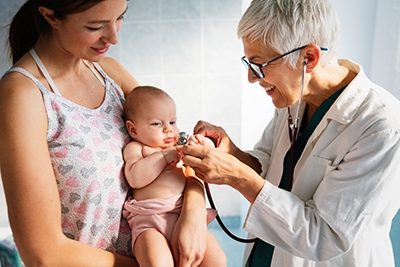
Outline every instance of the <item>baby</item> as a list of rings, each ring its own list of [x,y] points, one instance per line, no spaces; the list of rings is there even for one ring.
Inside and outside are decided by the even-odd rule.
[[[124,215],[127,219],[132,230],[132,247],[134,255],[141,266],[176,266],[170,247],[170,243],[175,223],[180,214],[187,177],[194,172],[182,164],[180,154],[175,146],[178,140],[179,130],[177,126],[176,105],[173,99],[163,90],[150,86],[138,86],[127,96],[124,106],[124,117],[129,135],[133,138],[123,151],[125,176],[133,191],[133,198],[129,198],[124,205]],[[207,242],[207,247],[203,261],[200,266],[226,266],[226,258],[224,253],[215,238],[208,231]],[[191,136],[189,143],[194,145],[213,146],[212,141],[201,136]],[[215,210],[213,215],[208,216],[207,224],[215,217]]]

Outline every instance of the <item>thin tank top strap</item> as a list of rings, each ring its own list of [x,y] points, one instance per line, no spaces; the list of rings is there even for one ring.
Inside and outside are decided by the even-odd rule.
[[[106,86],[104,80],[93,67],[87,60],[83,60],[84,64],[88,67],[101,83],[103,86],[104,87]]]
[[[12,72],[17,72],[25,76],[30,79],[35,83],[42,93],[43,95],[46,94],[50,93],[46,87],[34,76],[23,68],[19,67],[15,67],[11,68],[7,71],[4,73],[3,77]]]
[[[62,96],[61,95],[57,87],[52,79],[49,74],[43,63],[37,54],[33,47],[29,50],[29,51],[35,61],[42,73],[45,77],[50,86],[54,93],[60,96]]]

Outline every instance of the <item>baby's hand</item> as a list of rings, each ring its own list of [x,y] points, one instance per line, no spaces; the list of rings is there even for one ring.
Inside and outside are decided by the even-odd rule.
[[[191,135],[189,138],[188,145],[191,146],[196,146],[209,147],[214,148],[215,146],[213,142],[209,138],[204,136],[200,134],[194,134],[196,135]]]
[[[173,148],[167,148],[161,151],[161,152],[166,160],[166,163],[171,165],[176,164],[181,160],[181,156],[175,147],[171,147]]]

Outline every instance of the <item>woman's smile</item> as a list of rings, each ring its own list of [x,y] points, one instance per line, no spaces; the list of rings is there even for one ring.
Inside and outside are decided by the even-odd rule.
[[[263,87],[267,94],[270,95],[272,94],[275,88],[275,86],[270,86],[268,87]]]
[[[109,50],[109,46],[102,48],[93,48],[91,49],[95,50],[97,53],[104,54]]]

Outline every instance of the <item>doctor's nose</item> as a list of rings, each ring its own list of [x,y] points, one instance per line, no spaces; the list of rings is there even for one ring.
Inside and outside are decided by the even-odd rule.
[[[247,71],[248,71],[247,77],[249,82],[252,83],[258,82],[263,79],[254,74],[254,71],[250,68],[249,67]]]

